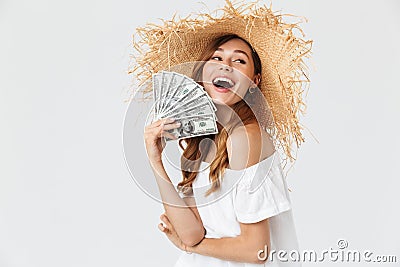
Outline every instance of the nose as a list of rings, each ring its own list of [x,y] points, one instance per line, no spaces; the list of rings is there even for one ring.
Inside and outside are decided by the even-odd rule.
[[[231,66],[224,64],[221,63],[220,68],[219,66],[219,70],[225,71],[232,72],[232,70],[233,70]]]

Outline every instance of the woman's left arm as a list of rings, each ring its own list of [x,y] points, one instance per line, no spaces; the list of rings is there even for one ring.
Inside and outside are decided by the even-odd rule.
[[[270,241],[268,219],[256,223],[246,224],[240,223],[241,233],[239,236],[234,237],[212,238],[204,238],[198,245],[191,247],[186,247],[186,251],[208,256],[219,258],[225,260],[261,264],[265,262],[269,253]]]
[[[190,252],[221,259],[231,261],[243,262],[261,264],[265,262],[269,254],[270,243],[269,226],[268,219],[265,219],[259,222],[246,224],[240,222],[241,234],[235,237],[211,238],[203,238],[201,242],[194,246],[187,246],[183,244],[177,235],[173,226],[170,222],[166,214],[162,214],[161,219],[166,226],[165,228],[161,223],[158,228],[165,233],[170,240],[172,242],[180,249],[190,253]]]

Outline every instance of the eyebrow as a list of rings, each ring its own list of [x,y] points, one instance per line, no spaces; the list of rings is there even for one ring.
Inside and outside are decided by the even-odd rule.
[[[232,52],[237,53],[243,54],[249,59],[250,59],[249,55],[244,51],[242,50],[235,50]],[[222,52],[225,51],[221,48],[219,48],[215,51],[219,51]]]

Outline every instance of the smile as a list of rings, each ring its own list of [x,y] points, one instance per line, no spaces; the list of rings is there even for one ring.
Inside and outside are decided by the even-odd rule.
[[[212,82],[214,86],[218,89],[225,90],[223,91],[229,90],[234,87],[235,83],[235,82],[230,79],[226,77],[216,77]]]

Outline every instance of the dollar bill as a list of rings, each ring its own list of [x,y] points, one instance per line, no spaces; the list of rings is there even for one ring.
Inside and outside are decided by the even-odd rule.
[[[178,102],[181,100],[178,98],[172,99],[170,104],[176,106],[172,108],[171,108],[169,112],[161,114],[162,118],[163,117],[173,116],[172,115],[176,116],[179,114],[181,114],[193,109],[193,108],[197,108],[203,106],[208,106],[212,109],[211,113],[215,113],[216,109],[215,107],[208,99],[205,95],[201,95],[201,96],[186,103]]]
[[[198,105],[193,106],[189,105],[189,107],[183,106],[180,107],[173,111],[163,114],[163,116],[168,117],[172,117],[172,116],[176,118],[182,117],[197,116],[203,115],[214,114],[215,111],[213,107],[209,102],[205,102]]]
[[[153,80],[152,87],[153,91],[154,103],[155,114],[157,114],[159,113],[160,95],[161,86],[160,79],[158,74],[153,74],[152,79]]]
[[[177,102],[173,100],[180,98],[181,93],[179,92],[184,88],[186,88],[186,90],[191,90],[192,88],[186,86],[186,84],[191,84],[193,88],[195,86],[192,82],[188,82],[189,77],[180,74],[178,73],[174,73],[170,74],[171,78],[167,91],[163,98],[163,103],[164,101],[163,109],[158,113],[163,113],[170,110],[171,105],[171,101]]]
[[[166,93],[163,98],[164,103],[163,109],[158,112],[162,113],[169,110],[169,106],[171,106],[167,104],[174,98],[176,98],[177,95],[181,89],[183,85],[184,84],[185,84],[188,79],[188,77],[177,73],[172,73],[170,83],[166,86],[168,86],[168,90],[166,90]]]
[[[162,71],[161,74],[161,89],[160,98],[163,100],[165,100],[167,95],[170,90],[170,87],[169,87],[172,76],[170,72]],[[166,103],[165,101],[162,101],[161,100],[159,109],[160,108],[159,112],[160,112],[165,109],[164,107]]]
[[[179,87],[175,96],[176,97],[180,98],[183,102],[184,98],[186,102],[187,101],[188,101],[194,97],[199,96],[205,93],[204,89],[198,84],[189,80],[185,81],[179,86]]]
[[[181,124],[179,128],[168,130],[168,132],[172,134],[178,138],[178,140],[181,139],[204,135],[214,134],[218,133],[218,130],[216,122],[216,117],[212,114],[208,115],[180,118],[174,122],[180,122]],[[167,138],[166,138],[166,140],[172,140]]]
[[[209,101],[204,91],[200,93],[199,93],[195,91],[200,91],[198,90],[194,91],[190,91],[192,92],[188,93],[187,98],[182,99],[182,96],[176,96],[172,97],[168,103],[166,103],[166,109],[170,112],[168,113],[175,112],[179,109],[191,107],[191,106],[195,105],[197,106],[201,104],[208,103]],[[166,113],[164,112],[160,112],[164,115]]]
[[[217,123],[216,125],[217,118],[215,114],[216,108],[212,100],[206,92],[203,87],[187,76],[175,72],[161,71],[152,76],[154,101],[155,101],[154,110],[154,120],[169,117],[174,117],[177,122],[181,122],[181,126],[177,129],[170,130],[170,132],[178,137],[178,139],[187,138],[201,135],[214,134],[218,133]]]

